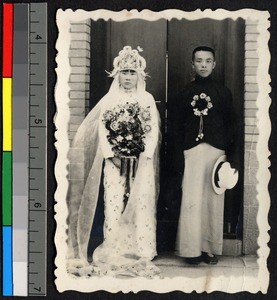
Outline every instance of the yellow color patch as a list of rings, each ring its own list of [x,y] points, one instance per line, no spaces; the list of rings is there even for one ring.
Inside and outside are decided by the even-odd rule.
[[[10,78],[3,78],[2,84],[3,100],[3,112],[2,110],[3,116],[3,151],[12,151],[12,79]]]

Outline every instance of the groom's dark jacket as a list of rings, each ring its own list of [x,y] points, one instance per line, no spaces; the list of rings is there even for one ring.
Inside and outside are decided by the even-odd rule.
[[[173,172],[183,173],[183,151],[194,147],[201,143],[207,143],[214,147],[225,151],[227,156],[227,160],[233,164],[233,167],[239,168],[236,151],[237,129],[237,119],[233,108],[231,91],[228,88],[213,81],[210,76],[205,78],[197,76],[194,81],[188,84],[176,97],[174,107],[169,115],[168,146],[168,156],[170,168]],[[194,96],[199,96],[203,93],[211,99],[212,106],[208,111],[207,115],[203,115],[203,139],[197,139],[200,126],[200,117],[194,114],[194,109],[197,107],[192,105]],[[207,107],[207,101],[203,101],[197,103],[199,110]],[[203,105],[199,107],[199,103]]]

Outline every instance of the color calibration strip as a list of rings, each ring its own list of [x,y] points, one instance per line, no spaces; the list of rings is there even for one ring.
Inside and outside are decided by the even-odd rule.
[[[13,60],[13,4],[3,4],[3,32],[2,47],[3,51],[2,72],[2,113],[3,130],[2,173],[2,278],[3,296],[12,296],[13,292],[12,246],[12,184],[13,180],[12,175],[12,109]]]
[[[3,34],[2,39],[3,43],[2,100],[3,137],[2,146],[2,258],[1,283],[3,296],[46,296],[46,257],[47,252],[46,229],[47,211],[46,182],[47,162],[46,158],[47,148],[47,3],[16,4],[4,3],[2,7],[3,17]]]
[[[13,88],[12,86],[13,118],[12,122],[13,130],[13,214],[13,280],[13,292],[15,296],[27,296],[27,289],[28,285],[27,281],[28,267],[28,176],[28,146],[29,92],[28,72],[29,68],[28,21],[28,12],[29,8],[28,4],[14,4],[14,17],[13,58]]]

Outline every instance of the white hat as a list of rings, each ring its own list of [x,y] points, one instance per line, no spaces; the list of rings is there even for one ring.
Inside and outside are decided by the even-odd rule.
[[[216,194],[220,194],[224,193],[226,189],[232,189],[236,184],[238,180],[239,175],[237,170],[231,167],[230,163],[226,161],[226,155],[222,155],[224,156],[219,157],[216,162],[213,169],[212,176],[212,182],[213,188]]]

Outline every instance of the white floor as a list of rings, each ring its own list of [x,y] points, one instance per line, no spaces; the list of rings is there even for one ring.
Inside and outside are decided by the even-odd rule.
[[[193,278],[207,274],[214,276],[224,275],[228,276],[231,274],[235,276],[257,276],[259,269],[259,267],[256,256],[219,256],[219,261],[217,265],[208,265],[203,262],[196,266],[188,265],[183,258],[178,257],[171,253],[166,253],[161,255],[160,255],[153,261],[161,270],[164,276],[170,278],[178,276],[184,276],[187,278]]]

